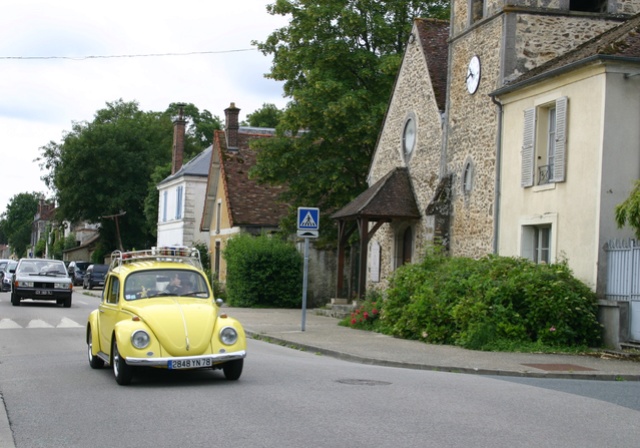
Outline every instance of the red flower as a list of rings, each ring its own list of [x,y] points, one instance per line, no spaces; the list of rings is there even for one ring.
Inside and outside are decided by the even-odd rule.
[[[378,313],[378,311],[375,307],[372,311],[372,314],[377,315]]]
[[[354,325],[356,324],[356,319],[354,318],[352,319],[351,320],[351,324]]]
[[[369,315],[367,311],[366,310],[363,314],[364,319],[368,319],[369,317]]]

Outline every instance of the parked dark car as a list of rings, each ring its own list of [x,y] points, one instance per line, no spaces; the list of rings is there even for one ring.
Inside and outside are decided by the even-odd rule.
[[[0,290],[3,292],[7,292],[11,290],[11,285],[13,277],[12,269],[14,272],[17,265],[17,261],[13,260],[2,260],[0,263]]]
[[[83,289],[88,289],[90,290],[94,288],[92,287],[99,286],[103,288],[106,274],[110,266],[106,264],[91,264],[86,270],[83,281]]]
[[[84,275],[87,268],[93,263],[86,261],[70,261],[68,268],[68,272],[74,286],[82,285],[84,280]]]

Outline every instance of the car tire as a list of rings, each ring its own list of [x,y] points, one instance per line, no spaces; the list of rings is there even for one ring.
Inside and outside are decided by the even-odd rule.
[[[87,341],[88,357],[91,368],[96,369],[100,369],[104,367],[104,362],[100,357],[92,355],[92,345],[93,347],[92,334],[90,327],[87,333]]]
[[[70,295],[70,297],[63,299],[63,307],[68,308],[70,308],[72,303],[72,298]]]
[[[13,293],[11,295],[11,302],[13,306],[20,306],[20,302],[21,300],[19,296],[17,294]]]
[[[112,360],[111,362],[113,369],[116,381],[120,385],[127,385],[131,383],[133,376],[133,367],[127,365],[125,360],[120,356],[115,338],[112,343],[112,348],[111,352]]]
[[[239,379],[241,375],[243,368],[243,358],[238,360],[230,361],[223,364],[222,368],[224,375],[227,380],[234,381]]]

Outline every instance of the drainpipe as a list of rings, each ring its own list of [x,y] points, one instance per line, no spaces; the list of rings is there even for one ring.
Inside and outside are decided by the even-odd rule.
[[[503,106],[493,95],[491,97],[492,102],[498,106],[498,129],[496,143],[496,169],[495,184],[494,207],[494,228],[493,253],[498,255],[499,224],[501,197],[501,191],[500,187],[501,181],[501,165],[502,143],[503,111]]]

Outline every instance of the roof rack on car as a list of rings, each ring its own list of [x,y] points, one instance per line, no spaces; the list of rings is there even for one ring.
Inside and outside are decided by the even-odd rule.
[[[125,252],[118,250],[113,251],[111,257],[110,269],[120,266],[127,263],[147,260],[158,261],[166,261],[186,263],[202,269],[199,249],[194,247],[176,246],[174,247],[152,247],[151,249]]]

